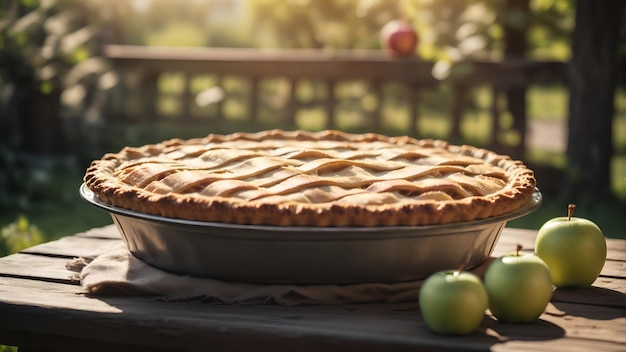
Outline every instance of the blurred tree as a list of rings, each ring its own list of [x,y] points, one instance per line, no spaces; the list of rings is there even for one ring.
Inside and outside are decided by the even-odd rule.
[[[147,7],[138,9],[136,7],[127,13],[123,14],[116,13],[117,16],[110,18],[115,21],[108,24],[110,28],[122,28],[123,31],[113,43],[139,45],[145,45],[147,38],[162,35],[167,35],[168,29],[172,26],[184,26],[190,31],[194,31],[193,36],[199,36],[200,40],[194,40],[193,44],[199,46],[208,44],[207,25],[207,20],[210,9],[211,1],[201,0],[196,0],[188,1],[183,7],[178,1],[158,0],[152,0]],[[175,40],[168,41],[168,45],[175,46],[177,40],[181,45],[190,44],[184,37],[180,37]]]
[[[572,39],[573,56],[569,66],[570,90],[567,154],[569,163],[569,185],[566,190],[573,195],[585,194],[594,198],[610,195],[610,178],[611,160],[613,153],[613,127],[615,89],[619,73],[619,44],[626,12],[626,3],[622,0],[606,0],[602,1],[586,0],[578,0],[576,10],[576,25]],[[621,38],[622,43],[626,38]]]
[[[101,134],[93,133],[103,122],[108,90],[115,86],[117,78],[99,52],[102,43],[145,44],[151,33],[160,33],[174,22],[184,22],[200,29],[202,39],[194,42],[223,46],[272,46],[302,48],[379,48],[378,34],[381,27],[392,19],[405,18],[415,26],[420,34],[419,56],[425,59],[439,61],[433,74],[439,78],[465,74],[472,68],[462,64],[468,59],[524,56],[569,60],[571,52],[569,42],[574,23],[573,9],[592,7],[594,11],[623,11],[623,5],[616,5],[614,0],[601,2],[599,6],[589,5],[588,0],[442,0],[412,0],[400,1],[378,0],[349,0],[327,1],[301,0],[243,0],[241,7],[229,12],[221,8],[232,2],[213,0],[191,0],[184,5],[168,0],[127,1],[123,0],[11,0],[0,2],[0,110],[0,133],[6,135],[0,147],[0,162],[11,159],[4,151],[11,149],[38,149],[27,143],[40,143],[44,140],[33,133],[38,129],[48,131],[63,125],[63,131],[46,135],[63,137],[47,144],[63,150],[69,144],[77,146],[78,154],[89,153],[89,143],[97,145]],[[580,126],[590,123],[581,103],[593,93],[581,91],[598,80],[585,67],[597,67],[613,88],[609,68],[616,64],[602,50],[618,44],[614,33],[619,32],[619,21],[609,17],[606,26],[595,27],[604,15],[577,11],[579,25],[573,37],[577,55],[572,61],[572,86],[575,91],[570,102],[572,131],[568,152],[573,170],[591,170],[586,163],[595,159],[576,145],[578,141],[588,141],[575,134],[590,130]],[[597,127],[598,139],[589,143],[610,159],[610,122],[603,120],[602,127]],[[240,12],[251,14],[251,32],[246,32],[244,23],[219,19],[219,13],[227,16]],[[61,121],[44,126],[29,119],[42,113],[57,113]],[[510,103],[518,106],[517,111],[524,110],[524,91],[508,92]],[[608,94],[603,90],[597,103],[603,116],[612,112],[604,108]],[[594,165],[605,168],[606,160],[596,160]],[[604,171],[599,172],[601,184],[607,184]],[[599,50],[594,62],[590,50]],[[232,35],[237,26],[243,32]],[[46,104],[33,104],[34,98]],[[583,181],[591,176],[580,176]]]
[[[309,0],[256,0],[247,2],[255,35],[259,46],[306,48],[335,48],[340,49],[359,48],[376,49],[380,47],[378,37],[381,27],[392,19],[403,18],[413,25],[421,36],[417,54],[423,59],[438,61],[434,75],[442,80],[450,75],[467,73],[467,66],[457,64],[469,59],[502,59],[507,46],[506,41],[510,39],[516,42],[518,47],[524,44],[523,55],[536,58],[569,59],[569,41],[573,23],[574,0],[525,0],[519,5],[516,1],[496,0],[456,0],[450,1],[412,0],[400,1],[378,0],[313,1]],[[517,38],[511,38],[513,28],[518,31]]]
[[[37,80],[37,71],[33,68],[45,65],[39,53],[46,36],[44,30],[40,25],[48,12],[48,8],[39,8],[24,2],[13,1],[1,3],[0,12],[1,19],[0,26],[0,80],[2,84],[2,95],[0,99],[0,103],[3,110],[0,119],[2,124],[11,128],[3,129],[3,133],[8,135],[3,144],[7,148],[13,150],[17,148],[29,151],[38,151],[43,143],[57,150],[61,146],[54,140],[43,141],[37,123],[32,118],[36,113],[37,104],[45,105],[45,110],[51,111],[47,115],[45,111],[41,122],[51,122],[45,127],[58,130],[59,124],[47,120],[56,118],[56,110],[55,101],[58,101],[58,95],[53,92],[53,82],[49,80],[41,81]]]
[[[502,25],[504,33],[504,58],[509,60],[522,59],[526,58],[528,44],[527,37],[527,32],[529,25],[530,15],[529,0],[511,0],[506,2],[505,7],[507,16],[503,16],[504,18]],[[513,87],[507,89],[505,93],[508,108],[513,118],[512,131],[526,131],[527,125],[527,114],[526,87]],[[519,145],[526,146],[525,133],[519,133]],[[516,158],[522,158],[524,155],[512,155]]]
[[[528,48],[528,57],[536,59],[545,59],[568,60],[571,55],[571,36],[574,26],[574,14],[576,3],[574,0],[531,0],[529,3],[531,15],[529,19],[527,34]]]
[[[93,127],[101,126],[103,107],[106,102],[106,92],[116,84],[117,78],[107,63],[98,55],[100,48],[99,42],[100,22],[96,14],[76,5],[80,0],[14,0],[0,2],[0,127],[0,205],[24,206],[27,202],[23,197],[28,195],[33,182],[52,178],[42,166],[41,162],[25,154],[38,156],[68,153],[79,156],[88,154],[98,136]]]
[[[19,106],[11,112],[16,114],[14,126],[21,144],[19,149],[36,153],[81,152],[85,146],[81,144],[78,150],[68,150],[73,144],[67,143],[85,134],[84,126],[102,123],[102,108],[106,102],[106,91],[115,86],[117,79],[107,62],[100,55],[100,39],[102,24],[100,13],[91,11],[93,2],[87,2],[87,6],[81,8],[82,0],[48,0],[44,1],[15,0],[3,3],[2,42],[0,64],[3,83],[12,88],[12,94],[3,101]]]
[[[270,42],[264,46],[271,46],[291,48],[325,48],[338,49],[379,48],[378,32],[385,23],[399,16],[399,7],[397,2],[393,1],[366,0],[320,1],[306,0],[302,1],[288,0],[259,0],[248,2],[249,10],[252,15],[251,22],[260,44]]]
[[[0,3],[0,207],[11,205],[18,207],[26,205],[27,199],[23,196],[25,184],[35,174],[24,168],[17,155],[24,151],[36,151],[41,145],[42,139],[40,134],[41,130],[33,118],[36,109],[45,106],[43,120],[49,124],[51,119],[56,119],[55,113],[59,94],[53,95],[51,82],[38,80],[33,65],[41,65],[38,53],[45,36],[42,30],[35,29],[45,15],[46,9],[38,9],[37,4],[31,4],[14,1]],[[52,135],[46,135],[48,144],[55,145],[54,140],[50,140],[55,134],[59,135],[59,123],[47,126]]]
[[[248,29],[243,14],[244,6],[235,1],[225,0],[191,0],[184,3],[168,0],[138,0],[134,1],[118,0],[93,0],[83,3],[79,2],[79,6],[89,8],[91,13],[100,14],[100,21],[105,22],[103,41],[108,44],[143,45],[174,46],[229,46],[233,47],[252,46]]]

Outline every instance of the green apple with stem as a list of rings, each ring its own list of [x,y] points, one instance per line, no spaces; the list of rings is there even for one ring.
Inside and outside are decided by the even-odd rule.
[[[568,217],[558,217],[547,221],[538,231],[535,244],[535,253],[546,262],[552,275],[555,286],[562,287],[586,288],[592,285],[599,275],[605,263],[607,252],[606,240],[600,228],[593,222],[588,219],[573,217],[574,204],[568,204]]]
[[[490,264],[485,273],[484,282],[489,298],[489,309],[493,315],[499,322],[508,323],[530,323],[538,319],[545,310],[551,298],[553,291],[552,279],[547,265],[538,257],[533,254],[521,254],[522,245],[518,245],[515,252],[496,259]]]
[[[475,331],[483,320],[488,304],[488,296],[483,284],[479,277],[469,271],[453,270],[446,270],[434,273],[425,280],[419,292],[419,305],[422,316],[426,324],[433,332],[444,335],[466,335]]]

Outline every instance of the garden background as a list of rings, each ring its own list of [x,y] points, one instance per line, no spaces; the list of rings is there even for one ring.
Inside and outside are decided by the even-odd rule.
[[[0,256],[34,244],[111,223],[109,215],[82,202],[77,192],[85,169],[90,161],[126,145],[139,145],[169,138],[274,128],[320,130],[324,121],[320,108],[303,109],[294,117],[295,125],[285,125],[268,109],[254,125],[245,120],[245,82],[236,76],[220,81],[220,96],[224,96],[223,118],[218,124],[209,119],[205,125],[184,126],[174,119],[181,114],[180,97],[188,89],[197,97],[206,96],[217,83],[212,76],[197,77],[188,88],[180,72],[170,72],[158,78],[158,112],[173,119],[155,122],[138,119],[121,120],[117,115],[138,109],[130,104],[111,114],[112,99],[120,93],[125,77],[107,59],[102,49],[110,44],[169,47],[251,48],[260,50],[270,48],[337,50],[380,50],[379,30],[389,20],[403,18],[417,30],[421,40],[414,57],[434,63],[432,74],[442,81],[442,88],[422,97],[419,131],[407,131],[407,116],[398,109],[408,101],[398,98],[381,107],[386,121],[378,132],[413,135],[420,138],[444,138],[451,122],[446,110],[452,97],[445,80],[462,74],[467,60],[502,60],[514,42],[524,59],[562,61],[575,70],[582,61],[595,70],[615,73],[592,90],[602,91],[602,98],[586,97],[587,91],[561,84],[534,85],[525,92],[526,109],[531,132],[523,160],[545,171],[544,203],[539,211],[508,225],[535,229],[551,217],[565,215],[567,203],[578,203],[577,215],[595,220],[609,237],[624,237],[626,190],[626,44],[625,7],[620,1],[528,0],[397,1],[375,0],[191,0],[184,3],[166,0],[8,0],[0,4]],[[578,144],[569,137],[570,123],[580,118],[581,103],[592,105],[593,117],[581,117],[589,135],[610,135],[596,154],[607,160],[606,180],[599,171],[597,183],[581,177],[588,165],[576,162],[592,146],[584,135]],[[480,145],[490,137],[488,115],[490,107],[489,87],[476,87],[466,101],[464,142]],[[362,131],[372,96],[366,83],[352,82],[335,92],[352,97],[350,109],[338,108],[337,124],[345,131]],[[605,38],[609,49],[610,67],[594,66],[594,53],[581,47],[587,33]],[[280,79],[264,83],[266,101],[279,107],[288,87]],[[307,101],[326,94],[320,82],[302,81],[296,94]],[[211,99],[203,105],[199,99],[195,112],[210,111],[215,104]],[[503,123],[513,124],[513,118],[505,114]]]

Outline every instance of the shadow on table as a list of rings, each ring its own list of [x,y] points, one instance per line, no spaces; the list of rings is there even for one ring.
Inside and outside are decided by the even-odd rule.
[[[597,287],[592,287],[583,289],[569,288],[560,288],[555,290],[552,299],[552,304],[560,311],[564,314],[598,320],[610,320],[623,317],[626,311],[626,294],[621,292],[605,288]],[[580,304],[580,302],[587,302],[590,304]]]
[[[559,326],[545,320],[540,319],[532,323],[520,324],[502,323],[491,317],[487,317],[483,322],[481,330],[484,329],[485,335],[496,338],[499,343],[516,340],[519,341],[537,341],[558,339],[565,335],[565,330]]]

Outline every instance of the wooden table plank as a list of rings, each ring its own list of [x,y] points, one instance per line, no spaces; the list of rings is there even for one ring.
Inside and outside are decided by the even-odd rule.
[[[112,239],[87,237],[73,236],[69,236],[67,237],[63,237],[58,240],[47,242],[21,251],[21,253],[54,256],[69,258],[84,256],[96,255],[102,252],[103,248],[113,245],[120,240]]]
[[[76,256],[95,253],[103,247],[117,242],[117,231],[113,225],[38,246],[0,260],[0,343],[12,343],[35,348],[50,347],[36,341],[58,342],[53,347],[66,351],[122,351],[205,350],[209,341],[212,349],[223,351],[238,351],[262,348],[276,351],[351,350],[367,351],[410,350],[449,350],[468,349],[513,351],[518,350],[586,351],[590,350],[623,351],[626,344],[626,280],[622,256],[626,251],[623,240],[609,241],[609,256],[602,275],[590,289],[569,290],[557,289],[549,306],[538,322],[531,324],[501,324],[487,314],[478,332],[469,336],[452,338],[435,335],[428,330],[421,318],[416,301],[391,305],[374,304],[285,307],[274,305],[241,306],[237,305],[214,305],[197,302],[159,302],[150,297],[85,296],[80,286],[68,279],[72,273],[64,267],[67,261]],[[532,251],[534,231],[507,229],[503,233],[494,254],[501,253],[503,247],[522,241]],[[87,346],[90,340],[98,343]]]
[[[35,279],[47,282],[54,282],[79,285],[81,283],[72,277],[77,273],[66,269],[65,265],[69,260],[65,258],[45,256],[29,254],[18,253],[0,258],[0,277],[11,277]]]
[[[626,261],[610,260],[610,259],[606,261],[601,273],[601,276],[618,278],[619,277],[623,277],[626,272]]]
[[[571,288],[559,288],[554,291],[551,301],[563,303],[575,303],[586,306],[591,306],[596,307],[600,306],[613,307],[622,311],[622,315],[626,316],[626,279],[601,278],[595,281],[592,287],[583,289]]]
[[[73,236],[46,243],[33,247],[23,252],[3,258],[0,262],[0,276],[26,277],[35,278],[47,281],[72,283],[72,272],[65,268],[65,264],[72,258],[84,255],[93,255],[118,242],[108,239],[104,239],[100,236]],[[624,277],[626,262],[611,260],[607,260],[601,274],[599,281],[606,290],[595,292],[591,294],[585,294],[585,291],[576,290],[570,291],[563,289],[559,290],[554,299],[558,301],[592,303],[605,306],[622,307],[626,304],[626,300],[623,296],[626,292],[626,281]],[[501,248],[503,243],[510,243],[510,230],[506,229],[497,248]],[[514,230],[516,239],[532,237],[532,232]],[[107,228],[107,232],[116,232],[115,227]],[[497,250],[493,253],[502,252]],[[37,268],[36,272],[33,268]]]
[[[5,257],[0,260],[0,276],[15,276],[39,278],[49,281],[57,281],[64,282],[74,273],[64,267],[71,259],[64,256],[56,256],[40,255],[28,253],[17,253]],[[626,288],[622,284],[624,272],[625,263],[617,261],[607,261],[603,269],[600,280],[603,280],[603,286],[615,279],[618,283],[614,285],[621,292],[626,293]]]
[[[36,279],[48,282],[55,282],[71,284],[80,284],[72,277],[76,273],[67,269],[65,266],[70,259],[59,257],[42,256],[38,255],[17,253],[0,259],[0,277],[12,277]],[[567,302],[575,302],[589,304],[594,304],[600,306],[619,307],[626,308],[626,279],[614,278],[600,277],[592,290],[568,289],[559,289],[555,291],[554,301]],[[609,270],[612,263],[618,263],[612,261],[607,263],[604,271]],[[32,269],[37,267],[37,271]]]
[[[0,261],[0,276],[17,276],[39,278],[50,281],[59,281],[64,282],[69,275],[74,273],[64,267],[71,259],[64,256],[52,256],[27,253],[17,253],[2,258]],[[617,261],[607,261],[601,273],[601,279],[617,279],[620,283],[616,285],[623,292],[626,288],[621,286],[621,279],[626,271],[626,263]]]
[[[623,333],[626,323],[623,311],[607,308],[561,303],[551,305],[538,323],[530,324],[500,324],[487,315],[478,333],[454,340],[451,345],[450,338],[429,333],[414,304],[391,305],[306,306],[289,308],[273,305],[244,306],[228,305],[214,305],[191,302],[181,303],[164,303],[145,298],[104,297],[90,298],[77,294],[77,287],[72,285],[50,284],[42,285],[39,281],[12,279],[0,280],[0,291],[8,294],[8,299],[3,298],[0,309],[8,320],[0,323],[0,329],[27,329],[31,331],[108,340],[122,343],[140,341],[162,347],[169,346],[192,350],[202,350],[196,344],[209,340],[221,347],[231,344],[236,336],[247,339],[250,347],[259,342],[274,343],[279,350],[283,350],[282,340],[297,339],[301,343],[319,346],[322,341],[330,342],[345,339],[347,350],[354,346],[366,350],[387,350],[390,346],[408,350],[424,346],[457,347],[488,348],[513,341],[521,347],[542,349],[544,340],[560,339],[559,347],[575,351],[581,344],[602,341],[596,345],[611,350],[626,343],[626,337]],[[593,324],[594,330],[575,329]],[[609,319],[596,319],[590,324],[589,319],[602,316]],[[38,306],[31,306],[32,300],[37,300]],[[29,287],[26,294],[19,287]],[[96,316],[90,312],[107,313]],[[155,330],[163,333],[155,337]]]
[[[114,224],[112,224],[105,226],[91,229],[87,231],[75,234],[74,236],[79,237],[101,238],[116,239],[120,239],[121,237],[119,232]]]

